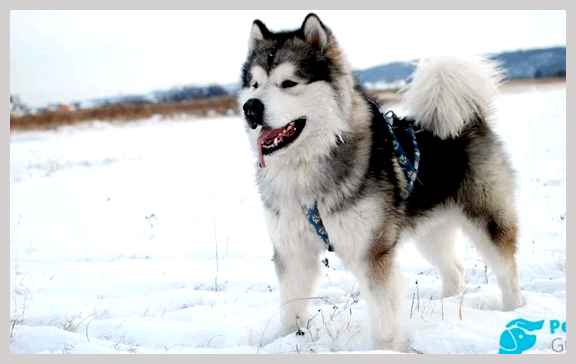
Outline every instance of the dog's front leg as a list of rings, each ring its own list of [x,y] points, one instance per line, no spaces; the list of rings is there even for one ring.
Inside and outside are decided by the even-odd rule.
[[[322,242],[314,234],[299,205],[289,206],[285,205],[281,214],[276,214],[269,209],[265,209],[267,225],[274,251],[273,259],[279,284],[280,302],[280,318],[282,327],[279,334],[283,335],[306,325],[308,314],[307,310],[320,270],[320,261],[319,257],[322,250]]]
[[[283,244],[275,245],[274,250],[274,262],[279,283],[281,312],[282,334],[288,333],[306,325],[306,321],[308,318],[307,308],[319,274],[319,250],[314,248],[310,249],[305,243],[300,244]]]

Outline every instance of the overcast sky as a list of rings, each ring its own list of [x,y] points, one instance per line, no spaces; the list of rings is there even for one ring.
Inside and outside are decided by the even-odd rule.
[[[10,17],[10,91],[20,95],[24,102],[36,106],[54,102],[65,102],[105,96],[143,92],[185,84],[232,83],[239,79],[239,70],[246,54],[247,40],[252,21],[259,17],[272,31],[299,27],[307,11],[251,11],[12,11]],[[407,60],[436,55],[473,54],[566,44],[565,12],[561,11],[321,11],[315,11],[335,34],[353,67],[357,69],[398,60]]]

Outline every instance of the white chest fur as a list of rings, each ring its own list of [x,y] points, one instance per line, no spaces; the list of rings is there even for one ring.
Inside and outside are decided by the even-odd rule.
[[[319,206],[320,213],[322,217],[324,225],[329,235],[330,241],[339,257],[349,266],[364,260],[368,249],[374,237],[376,227],[380,227],[384,218],[381,204],[373,198],[365,198],[360,200],[355,204],[340,212],[329,215]]]

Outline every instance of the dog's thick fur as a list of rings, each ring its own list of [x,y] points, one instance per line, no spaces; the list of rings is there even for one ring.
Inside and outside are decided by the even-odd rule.
[[[421,154],[420,168],[413,190],[407,199],[401,198],[406,182],[376,108],[356,81],[332,32],[313,14],[309,14],[299,29],[291,32],[272,32],[260,21],[254,21],[250,38],[248,56],[243,68],[240,105],[257,98],[264,107],[256,129],[246,126],[255,151],[259,153],[258,137],[263,129],[281,128],[293,120],[304,117],[307,125],[292,143],[265,156],[265,166],[257,167],[257,181],[265,210],[269,232],[274,248],[274,259],[280,287],[284,332],[289,332],[307,317],[307,297],[311,296],[319,272],[320,254],[325,247],[303,212],[303,207],[317,201],[319,211],[335,252],[358,279],[362,296],[368,303],[374,345],[378,348],[400,348],[398,337],[399,281],[394,261],[397,243],[407,236],[413,237],[424,255],[441,273],[443,297],[459,294],[464,289],[463,266],[454,254],[453,233],[460,227],[470,235],[480,253],[496,275],[502,294],[503,310],[512,310],[524,303],[518,285],[515,257],[517,238],[517,219],[515,214],[513,173],[500,141],[490,126],[491,104],[500,78],[497,69],[485,60],[435,59],[419,65],[404,99],[409,114],[421,128],[416,135]],[[284,88],[284,80],[292,80],[296,85]]]

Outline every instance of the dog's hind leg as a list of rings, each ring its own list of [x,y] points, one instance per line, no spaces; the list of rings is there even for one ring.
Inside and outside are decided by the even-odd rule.
[[[454,247],[455,241],[455,237],[458,226],[455,222],[444,219],[427,228],[426,231],[415,239],[416,246],[421,253],[431,265],[438,269],[442,279],[442,296],[447,297],[459,294],[463,291],[465,286],[464,277],[464,270],[460,258],[455,253]]]
[[[512,214],[508,213],[505,208],[496,213],[483,214],[483,216],[476,216],[469,218],[465,226],[465,230],[475,244],[478,251],[490,269],[495,273],[499,287],[502,293],[502,307],[507,312],[523,305],[524,301],[519,288],[518,277],[515,255],[517,248],[517,225],[515,219]]]

